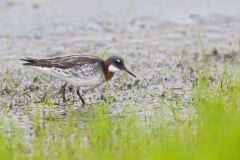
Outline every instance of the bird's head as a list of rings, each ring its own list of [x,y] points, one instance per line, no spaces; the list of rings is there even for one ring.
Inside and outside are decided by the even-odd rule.
[[[114,73],[122,71],[128,72],[127,73],[136,78],[137,78],[134,74],[127,69],[124,64],[124,60],[120,57],[118,56],[112,56],[107,59],[108,63],[108,71]]]

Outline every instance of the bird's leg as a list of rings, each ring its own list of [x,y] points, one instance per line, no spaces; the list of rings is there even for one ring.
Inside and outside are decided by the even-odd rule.
[[[86,104],[82,96],[80,95],[79,88],[77,88],[77,94],[82,102],[83,106],[84,105]]]
[[[65,96],[67,83],[66,81],[65,84],[61,87],[60,92],[61,93],[62,93],[63,102],[67,101],[66,100]]]

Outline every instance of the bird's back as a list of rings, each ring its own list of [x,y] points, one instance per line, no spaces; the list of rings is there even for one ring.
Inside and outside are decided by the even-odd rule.
[[[53,76],[61,79],[75,86],[84,87],[101,84],[105,81],[102,68],[103,62],[102,60],[95,56],[85,55],[71,55],[73,56],[55,57],[57,58],[45,59],[33,59],[31,58],[21,59],[26,62],[24,65],[40,71]]]

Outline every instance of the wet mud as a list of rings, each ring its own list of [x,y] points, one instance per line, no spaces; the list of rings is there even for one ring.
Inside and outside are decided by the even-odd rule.
[[[49,107],[44,107],[42,114],[46,114],[53,108],[61,117],[68,113],[67,106],[71,106],[75,112],[80,111],[82,116],[97,103],[104,103],[107,98],[112,102],[111,115],[120,112],[125,104],[131,104],[139,107],[139,114],[150,114],[156,109],[160,109],[167,114],[171,114],[165,103],[181,100],[180,110],[184,114],[186,109],[184,104],[191,96],[193,87],[197,80],[196,71],[201,67],[202,59],[202,52],[204,51],[208,65],[216,68],[216,73],[222,70],[224,65],[234,59],[237,66],[239,62],[240,46],[240,2],[236,0],[218,2],[217,0],[196,2],[185,2],[157,0],[145,1],[113,1],[107,0],[102,3],[95,1],[65,1],[45,0],[41,1],[13,0],[2,0],[0,4],[1,11],[0,16],[0,62],[1,70],[0,74],[1,114],[6,113],[17,121],[22,120],[23,128],[42,104],[48,106],[48,101],[55,102]],[[124,58],[129,69],[139,77],[140,81],[124,74],[116,75],[113,80],[99,87],[82,91],[85,99],[89,106],[84,108],[73,89],[68,90],[66,95],[69,100],[69,104],[63,104],[61,96],[58,92],[63,82],[56,79],[23,67],[19,59],[27,57],[44,58],[73,54],[86,54],[87,52],[105,58],[111,55],[119,55]],[[174,90],[174,98],[170,95]],[[216,77],[211,77],[213,83]],[[201,48],[201,41],[204,48]]]

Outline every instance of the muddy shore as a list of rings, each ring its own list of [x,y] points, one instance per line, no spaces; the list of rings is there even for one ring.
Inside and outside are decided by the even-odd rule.
[[[150,113],[157,108],[164,108],[164,102],[169,102],[170,96],[165,94],[174,91],[176,95],[175,99],[182,99],[182,111],[184,116],[184,103],[189,97],[196,78],[196,71],[201,64],[202,56],[202,50],[199,44],[202,39],[204,51],[208,59],[209,64],[215,66],[220,72],[223,66],[235,56],[238,65],[240,50],[240,2],[236,0],[218,2],[217,0],[196,2],[160,1],[155,0],[147,1],[133,1],[129,2],[125,0],[120,2],[107,0],[103,2],[91,1],[87,2],[75,1],[35,0],[31,1],[23,0],[2,0],[0,4],[0,53],[1,57],[0,62],[1,70],[0,74],[1,90],[1,113],[7,111],[10,116],[17,120],[21,119],[25,124],[38,107],[35,103],[36,97],[40,99],[46,97],[46,91],[51,91],[50,99],[60,105],[55,105],[54,109],[61,115],[66,114],[65,105],[61,105],[61,98],[57,93],[62,82],[48,76],[34,72],[30,69],[22,67],[20,58],[28,57],[43,58],[73,54],[84,54],[89,53],[106,57],[110,55],[121,55],[126,61],[127,66],[142,80],[138,82],[129,76],[120,75],[115,77],[110,83],[91,91],[83,91],[87,102],[93,105],[95,101],[102,101],[102,91],[114,101],[111,111],[113,113],[119,112],[127,101],[139,106],[139,112]],[[76,95],[68,92],[67,96],[73,102],[73,106],[77,111],[81,105]],[[166,108],[166,115],[170,114]]]

